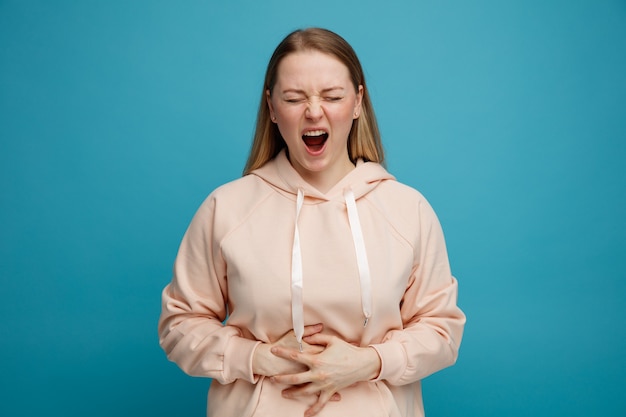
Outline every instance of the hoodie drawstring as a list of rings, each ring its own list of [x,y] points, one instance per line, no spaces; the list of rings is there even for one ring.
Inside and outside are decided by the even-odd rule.
[[[365,317],[364,328],[367,324],[372,314],[372,303],[371,280],[369,265],[360,221],[354,195],[353,190],[349,188],[344,191],[344,196],[347,208],[349,221],[354,243],[359,273],[361,292],[361,298],[363,313]]]
[[[355,199],[352,189],[348,188],[344,192],[344,197],[346,204],[349,222],[355,248],[360,282],[362,307],[364,316],[364,328],[367,324],[372,314],[372,303],[371,278],[368,260],[362,230]],[[303,289],[303,275],[302,258],[298,222],[304,199],[304,194],[302,190],[298,189],[296,205],[296,210],[294,234],[292,253],[291,283],[292,303],[292,320],[294,332],[299,345],[300,351],[302,351],[302,340],[304,332]]]
[[[292,291],[292,320],[294,332],[299,345],[300,350],[302,353],[302,340],[304,332],[303,301],[302,295],[303,287],[303,276],[302,261],[298,223],[300,213],[304,199],[304,195],[302,190],[298,189],[296,207],[295,226],[292,253],[291,289]]]

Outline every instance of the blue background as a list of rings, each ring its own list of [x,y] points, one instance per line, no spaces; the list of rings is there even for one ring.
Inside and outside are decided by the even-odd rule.
[[[454,273],[460,280],[460,304],[469,318],[458,364],[425,380],[425,403],[428,416],[626,416],[626,275],[624,265],[626,233],[626,2],[622,1],[325,1],[34,1],[0,0],[0,359],[0,416],[203,416],[208,380],[185,376],[159,349],[156,330],[162,288],[169,280],[177,246],[197,206],[214,187],[239,176],[248,153],[266,62],[277,43],[293,28],[319,25],[339,32],[354,46],[364,65],[384,139],[391,173],[424,193],[438,212],[446,234]]]

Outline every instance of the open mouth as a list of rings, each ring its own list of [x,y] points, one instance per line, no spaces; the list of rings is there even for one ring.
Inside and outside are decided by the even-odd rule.
[[[310,152],[315,153],[320,152],[323,148],[325,143],[328,138],[328,133],[322,130],[315,130],[306,132],[302,136],[302,140],[304,141],[305,145]]]

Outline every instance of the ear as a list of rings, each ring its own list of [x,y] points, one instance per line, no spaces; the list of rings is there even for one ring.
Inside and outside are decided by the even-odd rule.
[[[268,107],[270,115],[270,118],[272,122],[276,123],[276,118],[273,105],[271,98],[271,94],[269,89],[267,89],[265,93],[266,95],[266,100]]]
[[[359,85],[358,90],[356,96],[354,111],[353,115],[353,119],[358,119],[361,113],[362,107],[362,102],[364,91],[363,85]]]

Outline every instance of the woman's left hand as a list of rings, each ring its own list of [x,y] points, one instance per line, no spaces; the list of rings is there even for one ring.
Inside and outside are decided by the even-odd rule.
[[[305,412],[304,417],[310,417],[320,412],[329,400],[336,400],[340,390],[362,381],[367,381],[375,378],[380,374],[381,363],[377,352],[371,347],[362,348],[350,344],[334,336],[318,333],[304,338],[305,343],[326,347],[322,352],[313,354],[300,352],[295,350],[277,346],[272,348],[272,353],[277,356],[301,363],[308,367],[308,371],[296,374],[275,376],[271,379],[278,383],[292,385],[293,387],[283,390],[283,396],[290,398],[302,396],[318,395],[318,400]]]

